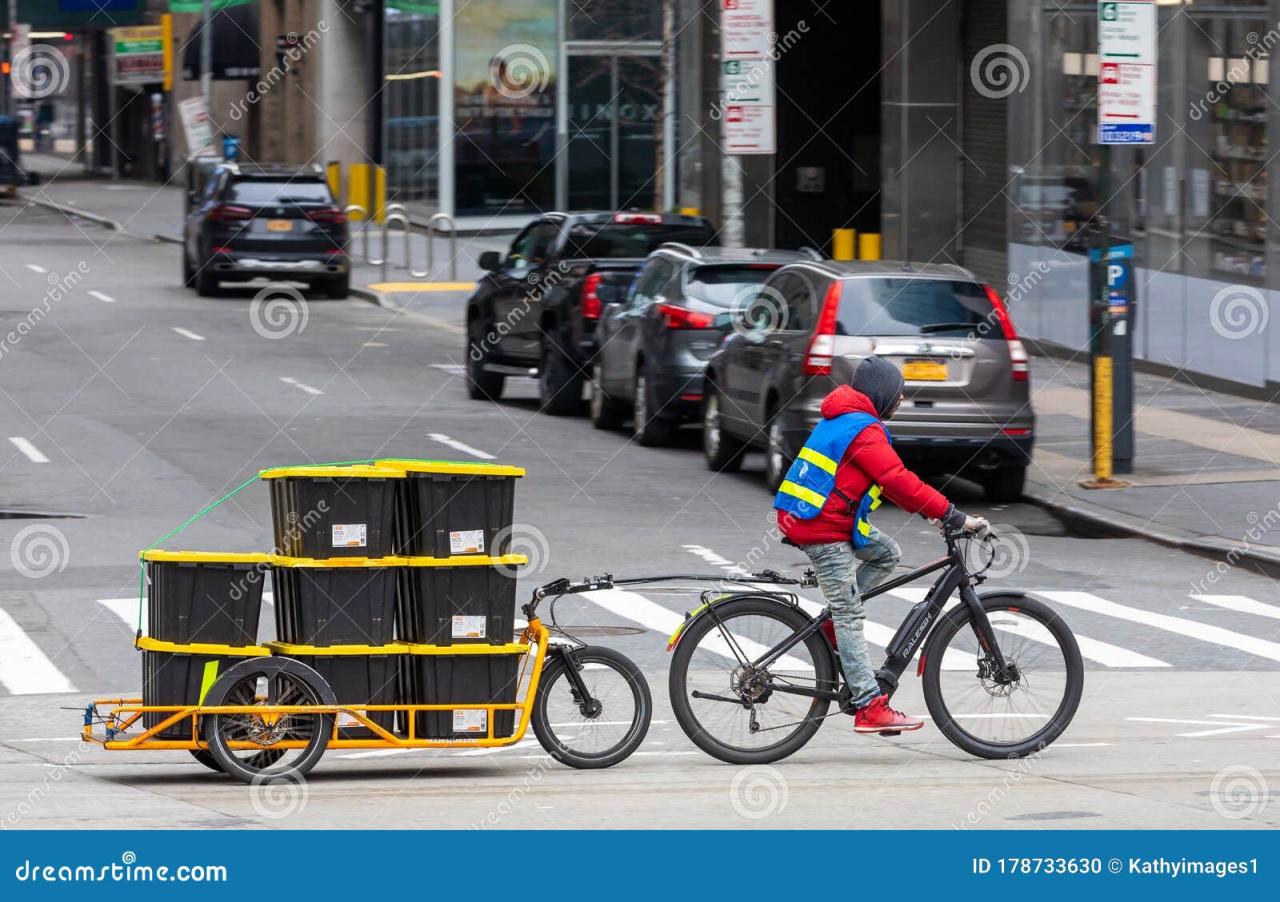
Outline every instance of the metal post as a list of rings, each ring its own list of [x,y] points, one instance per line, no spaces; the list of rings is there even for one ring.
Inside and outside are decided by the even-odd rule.
[[[389,242],[389,234],[392,223],[399,223],[406,232],[406,253],[408,253],[407,240],[410,224],[407,216],[401,212],[389,212],[384,216],[382,231],[382,258],[377,262],[380,266],[381,280],[385,282],[387,278],[387,266],[390,255]],[[406,258],[406,266],[410,265],[410,261]]]
[[[367,209],[360,205],[356,204],[349,204],[344,209],[344,213],[348,218],[349,223],[353,218],[353,214],[357,213],[360,215],[361,229],[361,234],[363,249],[363,255],[366,263],[371,263],[369,245],[369,214]]]
[[[457,281],[457,229],[455,220],[447,214],[437,212],[428,221],[428,270],[434,275],[434,257],[433,253],[434,241],[438,222],[447,222],[449,226],[450,246],[450,281]]]
[[[212,8],[212,0],[203,0],[200,50],[201,66],[201,92],[205,109],[206,115],[210,114],[211,108],[212,56],[212,35],[211,30]]]

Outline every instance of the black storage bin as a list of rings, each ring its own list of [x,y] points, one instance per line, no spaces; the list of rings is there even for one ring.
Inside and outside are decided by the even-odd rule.
[[[515,479],[525,474],[523,468],[470,463],[424,462],[392,459],[378,462],[378,466],[402,468],[407,476],[397,487],[394,546],[396,554],[407,556],[446,557],[456,555],[505,555],[510,549],[514,507]]]
[[[395,577],[392,562],[345,559],[322,561],[276,558],[272,572],[275,595],[276,632],[278,640],[289,644],[317,646],[342,645],[385,645],[393,640],[395,615]]]
[[[332,687],[338,704],[357,706],[364,704],[393,705],[400,699],[401,654],[372,653],[356,655],[287,655],[316,670]],[[356,720],[339,715],[337,725],[339,738],[383,738]],[[367,718],[389,732],[396,732],[396,712],[392,711],[363,712]]]
[[[148,635],[158,640],[181,644],[195,643],[243,646],[256,644],[260,618],[263,587],[269,573],[271,556],[263,554],[232,554],[188,552],[147,551],[142,554],[147,574]]]
[[[412,655],[406,656],[406,702],[413,704],[463,704],[514,703],[518,689],[520,654]],[[474,739],[487,737],[487,711],[471,709],[416,712],[415,737],[432,739]],[[493,737],[510,737],[515,731],[515,710],[494,711]]]
[[[290,557],[325,559],[336,557],[384,557],[392,554],[397,485],[403,482],[405,473],[388,467],[347,466],[343,467],[290,467],[262,471],[261,476],[270,486],[274,544],[278,554]]]
[[[249,656],[143,650],[142,697],[145,706],[182,706],[199,704],[220,675]],[[194,736],[192,720],[188,717],[163,730],[156,738],[174,740],[191,740]],[[149,729],[158,725],[177,712],[143,712],[143,725]]]
[[[523,556],[509,555],[503,558],[459,559],[405,559],[409,565],[397,569],[397,633],[403,641],[434,645],[448,645],[474,643],[505,644],[513,640],[516,593],[515,566],[527,562]]]

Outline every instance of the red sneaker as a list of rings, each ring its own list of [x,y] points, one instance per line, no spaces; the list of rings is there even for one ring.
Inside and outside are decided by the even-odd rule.
[[[923,721],[908,716],[889,707],[887,695],[880,695],[856,713],[854,731],[860,733],[880,733],[884,735],[896,735],[903,731],[911,731],[919,729],[923,726]]]

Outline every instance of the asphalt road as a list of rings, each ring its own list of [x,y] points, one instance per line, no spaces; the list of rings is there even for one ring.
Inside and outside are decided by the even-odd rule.
[[[280,794],[249,790],[190,762],[185,753],[109,752],[77,744],[78,710],[89,697],[137,694],[141,671],[131,640],[138,584],[136,554],[266,466],[381,456],[491,458],[528,468],[517,494],[518,548],[532,557],[520,594],[558,575],[730,572],[738,560],[798,572],[802,557],[768,539],[769,498],[753,458],[741,474],[713,476],[703,466],[692,431],[674,449],[650,450],[579,420],[538,415],[532,384],[514,383],[500,405],[465,398],[460,327],[351,299],[255,313],[253,290],[203,300],[179,285],[176,248],[75,225],[50,212],[0,206],[0,352],[0,544],[0,709],[0,823],[7,827],[439,826],[1144,827],[1260,827],[1280,825],[1280,610],[1273,581],[1240,568],[1228,569],[1204,592],[1194,588],[1214,562],[1137,540],[1071,536],[1047,514],[1026,505],[988,506],[962,485],[948,487],[962,507],[990,517],[1014,549],[997,584],[1044,591],[1085,641],[1087,683],[1077,722],[1048,752],[1026,762],[976,762],[930,728],[895,739],[855,737],[845,716],[833,717],[804,751],[770,768],[734,768],[705,757],[681,734],[666,703],[666,630],[693,601],[659,594],[581,599],[560,614],[636,660],[649,677],[657,709],[648,739],[637,756],[608,771],[572,771],[550,761],[532,739],[503,752],[419,751],[372,756],[332,750],[302,788]],[[266,490],[256,483],[163,546],[172,549],[263,550],[271,544]],[[882,509],[876,523],[897,537],[910,563],[937,556],[941,542],[924,521]],[[892,632],[911,602],[907,593],[871,603],[872,638]],[[925,712],[917,680],[908,674],[896,701],[909,712]]]

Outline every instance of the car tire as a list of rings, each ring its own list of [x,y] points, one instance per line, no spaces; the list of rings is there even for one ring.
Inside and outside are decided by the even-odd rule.
[[[986,498],[989,502],[1008,503],[1020,501],[1024,491],[1027,468],[1023,466],[1007,466],[983,475],[981,481]]]
[[[181,250],[182,264],[182,273],[184,286],[188,288],[194,287],[196,282],[196,273],[194,269],[191,265],[185,249]]]
[[[598,363],[593,368],[590,383],[590,417],[592,425],[599,430],[613,430],[621,427],[625,420],[627,412],[627,405],[607,395],[603,388],[602,366]]]
[[[765,480],[768,488],[772,491],[776,491],[792,465],[792,456],[788,448],[781,414],[776,414],[771,418],[768,426],[765,453]]]
[[[638,369],[635,381],[632,412],[633,420],[633,434],[637,442],[642,446],[653,447],[670,445],[677,424],[671,419],[654,412],[653,396],[647,375],[642,364]]]
[[[326,280],[321,286],[326,296],[331,299],[347,299],[350,289],[350,279],[349,275],[344,275]]]
[[[468,321],[468,342],[465,350],[467,391],[470,399],[496,401],[501,397],[505,383],[505,375],[485,371],[484,367],[488,360],[486,337],[481,319],[477,315]]]
[[[575,415],[581,411],[583,383],[582,374],[553,336],[548,336],[543,340],[539,378],[540,398],[540,411],[555,416]]]
[[[216,273],[211,270],[207,264],[202,267],[196,275],[195,279],[197,294],[202,297],[213,297],[218,296],[220,292],[219,283]]]
[[[703,442],[704,458],[709,469],[719,472],[734,472],[739,469],[747,449],[746,444],[728,434],[723,425],[723,419],[720,414],[720,396],[710,384],[705,394],[703,414]]]

